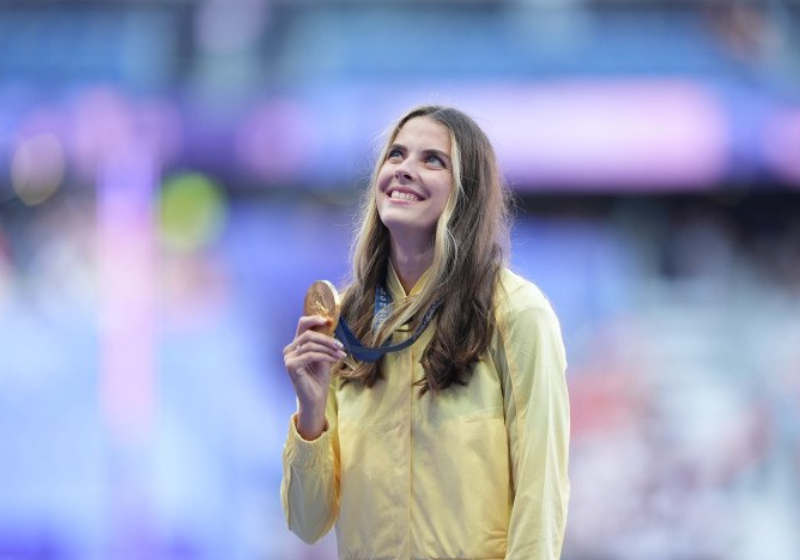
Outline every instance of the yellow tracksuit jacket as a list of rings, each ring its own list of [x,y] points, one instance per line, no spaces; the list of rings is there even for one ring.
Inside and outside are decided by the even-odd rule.
[[[307,542],[314,542],[336,525],[339,556],[342,560],[478,559],[555,560],[560,556],[566,520],[569,491],[568,473],[569,407],[565,377],[566,361],[559,323],[549,303],[536,286],[508,270],[502,270],[495,304],[498,328],[466,386],[453,386],[434,396],[429,392],[420,399],[412,382],[424,376],[419,360],[435,327],[435,320],[411,347],[384,357],[386,377],[371,388],[333,381],[327,409],[328,430],[312,442],[299,437],[292,418],[284,450],[284,476],[281,489],[282,503],[289,528]],[[386,283],[395,301],[417,295],[424,277],[407,297],[394,271],[390,269]]]

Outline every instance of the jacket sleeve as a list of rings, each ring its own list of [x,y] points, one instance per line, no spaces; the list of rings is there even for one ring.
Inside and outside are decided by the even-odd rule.
[[[327,426],[326,431],[315,440],[311,441],[304,440],[296,430],[296,414],[291,417],[289,424],[289,430],[283,453],[283,478],[281,486],[282,507],[288,528],[308,544],[313,543],[321,538],[331,529],[338,515],[339,495],[339,465],[337,415],[333,384],[328,399],[326,414]]]
[[[540,294],[531,302],[526,300],[499,320],[501,341],[500,372],[503,378],[505,407],[513,485],[506,560],[556,560],[560,557],[565,530],[569,492],[568,467],[569,425],[569,402],[565,376],[566,358],[558,320],[545,297]]]

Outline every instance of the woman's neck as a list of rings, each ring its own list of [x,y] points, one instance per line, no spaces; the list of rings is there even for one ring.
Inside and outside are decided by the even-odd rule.
[[[409,294],[416,283],[433,262],[434,246],[432,242],[422,245],[411,245],[406,243],[398,242],[393,238],[391,244],[390,259],[395,271],[406,294]]]

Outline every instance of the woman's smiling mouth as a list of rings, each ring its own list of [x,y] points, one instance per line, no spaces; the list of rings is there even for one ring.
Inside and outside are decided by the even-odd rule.
[[[394,189],[390,191],[390,198],[393,200],[400,200],[413,202],[422,200],[422,198],[417,194],[407,190]]]

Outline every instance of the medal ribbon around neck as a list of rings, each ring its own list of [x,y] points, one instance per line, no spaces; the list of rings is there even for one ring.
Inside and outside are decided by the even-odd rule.
[[[341,341],[350,356],[360,361],[368,363],[374,363],[387,353],[401,350],[410,346],[418,339],[432,319],[440,302],[434,302],[426,312],[415,331],[409,338],[398,344],[391,344],[391,338],[380,347],[369,347],[362,344],[340,315],[341,307],[341,301],[338,293],[333,284],[325,280],[320,280],[313,283],[307,292],[304,303],[304,315],[319,315],[328,319],[327,326],[316,327],[315,329],[328,335],[332,335]],[[376,286],[372,328],[373,334],[377,332],[392,312],[393,298],[382,283]]]
[[[346,323],[345,319],[341,317],[335,330],[335,335],[343,344],[348,353],[361,362],[370,363],[376,362],[387,353],[399,351],[412,345],[421,335],[431,320],[440,302],[435,302],[426,312],[415,331],[409,338],[398,344],[391,344],[391,338],[380,347],[369,347],[362,344]],[[372,331],[377,332],[385,320],[391,315],[393,300],[391,295],[381,283],[376,287]]]

